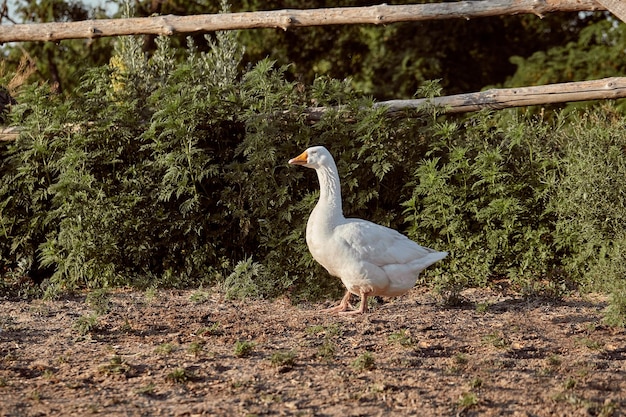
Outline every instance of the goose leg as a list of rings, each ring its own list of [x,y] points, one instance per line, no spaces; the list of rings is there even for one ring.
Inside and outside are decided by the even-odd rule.
[[[368,297],[368,293],[361,292],[361,302],[360,307],[358,310],[346,311],[345,310],[340,312],[340,314],[348,315],[352,315],[361,314],[367,313],[368,309],[367,302]]]
[[[327,313],[342,312],[346,312],[347,309],[352,307],[349,302],[351,294],[348,290],[346,293],[342,299],[339,305],[334,307],[322,310],[321,312]]]

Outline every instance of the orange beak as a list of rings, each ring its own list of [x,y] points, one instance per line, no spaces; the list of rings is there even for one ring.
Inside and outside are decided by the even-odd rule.
[[[308,157],[307,152],[305,151],[296,157],[289,160],[288,163],[294,165],[304,165],[307,163]]]

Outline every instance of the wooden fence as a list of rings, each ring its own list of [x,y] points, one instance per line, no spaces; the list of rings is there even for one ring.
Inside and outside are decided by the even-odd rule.
[[[534,14],[540,17],[549,12],[578,12],[608,10],[620,19],[626,22],[626,0],[482,0],[447,3],[435,3],[408,5],[388,5],[300,10],[285,10],[216,14],[189,16],[161,16],[141,18],[107,19],[72,22],[60,22],[33,24],[0,25],[0,42],[47,41],[57,41],[68,39],[147,34],[164,35],[201,33],[222,30],[265,28],[280,28],[287,30],[293,27],[331,25],[364,24],[389,24],[399,22],[460,18],[467,19],[500,15]],[[453,113],[475,111],[484,108],[499,109],[513,107],[588,100],[626,98],[626,76],[597,80],[507,89],[494,89],[481,92],[439,97],[431,100],[432,104],[444,106],[445,111]],[[377,106],[385,106],[392,112],[424,105],[425,99],[412,100],[395,100],[376,103]],[[19,134],[20,128],[13,127],[0,130],[0,140],[15,140]],[[320,108],[310,108],[309,117],[313,120],[319,119],[326,109]]]
[[[295,10],[285,10],[180,16],[171,15],[141,18],[107,19],[72,22],[61,22],[0,26],[0,42],[31,41],[57,41],[65,39],[86,38],[90,39],[109,36],[149,34],[170,36],[174,34],[189,34],[225,30],[267,28],[281,28],[285,30],[295,27],[331,25],[370,24],[380,25],[400,22],[458,18],[467,19],[499,15],[534,14],[540,17],[546,13],[560,11],[570,12],[608,10],[602,3],[614,1],[621,5],[623,0],[484,0],[480,1],[464,1],[452,3],[435,3],[408,5],[381,5],[366,7],[353,7]]]

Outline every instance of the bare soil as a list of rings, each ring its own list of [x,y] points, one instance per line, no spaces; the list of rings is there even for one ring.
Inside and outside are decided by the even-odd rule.
[[[626,409],[626,331],[605,326],[601,321],[605,300],[592,296],[567,298],[561,301],[528,300],[483,289],[463,293],[470,302],[459,308],[443,307],[427,292],[416,288],[408,295],[378,305],[366,316],[325,315],[318,311],[331,303],[293,306],[287,299],[268,301],[232,301],[216,290],[136,292],[122,290],[86,300],[87,295],[52,301],[0,301],[0,416],[66,416],[98,414],[110,416],[189,416],[212,415],[237,416],[276,415],[329,416],[473,416],[622,416]]]

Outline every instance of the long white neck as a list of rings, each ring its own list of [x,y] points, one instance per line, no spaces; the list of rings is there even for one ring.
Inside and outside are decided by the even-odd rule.
[[[343,218],[340,181],[337,168],[333,160],[328,166],[322,166],[316,169],[317,174],[320,185],[320,198],[315,208],[316,216],[321,216],[331,223],[342,220]]]

